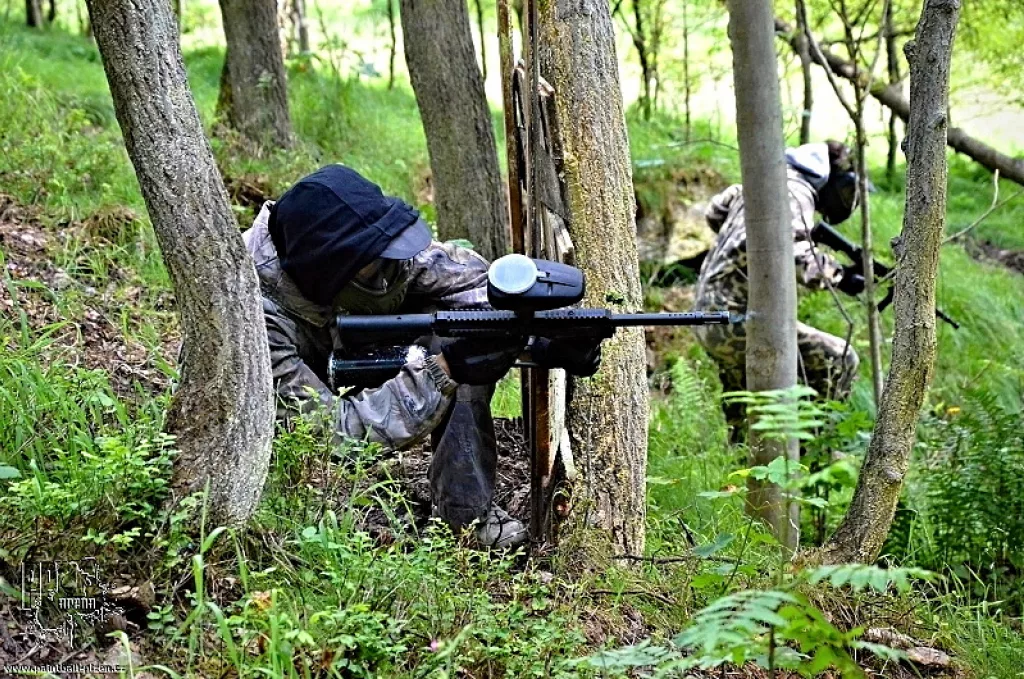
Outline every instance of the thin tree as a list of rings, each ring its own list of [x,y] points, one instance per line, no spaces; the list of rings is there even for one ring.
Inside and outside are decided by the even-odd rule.
[[[172,0],[172,7],[173,9],[177,27],[180,35],[183,23],[184,0]]]
[[[289,7],[289,19],[291,24],[293,39],[297,46],[300,54],[309,54],[311,49],[306,9],[305,0],[291,0]]]
[[[692,137],[692,94],[693,86],[690,69],[690,34],[691,28],[690,23],[689,0],[682,0],[681,5],[682,17],[683,63],[684,105],[684,141],[688,143]]]
[[[876,304],[873,265],[873,238],[868,188],[869,184],[866,159],[867,135],[865,120],[866,101],[871,91],[875,68],[882,52],[883,30],[879,30],[875,37],[875,50],[866,69],[866,79],[857,78],[853,80],[854,94],[852,103],[846,96],[834,75],[829,72],[829,80],[839,101],[854,124],[858,186],[860,195],[861,233],[865,286],[864,301],[867,314],[872,384],[876,405],[880,400],[883,386],[882,343],[880,316]],[[866,0],[858,7],[854,8],[845,0],[838,0],[837,4],[833,5],[834,15],[840,19],[844,32],[843,44],[855,64],[867,58],[863,26],[868,21],[873,2]],[[820,49],[812,38],[806,13],[806,7],[800,6],[801,22],[804,27],[804,37],[812,51],[820,53]],[[882,14],[888,12],[891,0],[882,0]]]
[[[613,23],[607,3],[551,0],[539,3],[539,54],[541,75],[553,86],[558,119],[574,123],[561,125],[569,212],[577,263],[587,273],[588,283],[584,304],[636,310],[642,303],[635,232],[635,206],[631,163],[621,94]],[[576,504],[586,511],[585,524],[605,530],[616,553],[643,554],[645,537],[645,500],[648,405],[643,332],[636,330],[621,330],[605,345],[603,366],[596,377],[572,383],[568,419],[569,432],[581,479],[575,483]]]
[[[808,144],[811,139],[811,128],[813,109],[813,82],[811,70],[812,63],[809,44],[806,35],[808,31],[804,25],[806,18],[805,0],[796,0],[797,33],[794,37],[794,47],[799,59],[803,85],[803,106],[801,114],[800,144]]]
[[[814,41],[810,40],[812,47],[812,58],[831,77],[837,76],[850,81],[861,80],[871,96],[894,113],[906,123],[910,116],[910,107],[900,88],[891,86],[872,78],[859,66],[827,50],[815,47]],[[969,135],[961,128],[949,127],[947,135],[948,146],[957,152],[965,155],[992,172],[999,171],[1000,177],[1024,186],[1024,159],[1015,158]],[[776,18],[776,31],[786,37],[793,46],[793,29],[784,21]]]
[[[26,0],[26,22],[28,27],[35,28],[43,27],[43,14],[41,4],[41,0]]]
[[[947,186],[947,116],[951,56],[960,9],[960,0],[926,0],[914,40],[904,47],[910,67],[910,113],[906,144],[907,166],[906,207],[897,264],[895,303],[895,327],[891,365],[877,415],[873,435],[852,502],[844,519],[824,549],[823,558],[828,563],[872,562],[877,558],[890,529],[915,440],[918,416],[933,375],[936,350],[935,291],[940,249],[946,222]]]
[[[901,80],[900,64],[897,46],[897,35],[893,20],[894,8],[891,2],[884,17],[885,42],[887,61],[888,80],[890,87],[898,87]],[[891,110],[889,115],[887,141],[888,145],[886,170],[888,179],[891,181],[895,176],[898,146],[897,127],[898,115]]]
[[[623,8],[621,0],[615,3],[613,10],[622,20],[630,36],[637,54],[641,69],[641,89],[639,102],[641,113],[645,120],[649,120],[656,107],[657,93],[659,78],[659,58],[664,27],[664,11],[667,0],[631,0],[632,23]],[[688,36],[686,40],[688,49]]]
[[[395,60],[397,49],[396,24],[397,24],[394,7],[395,0],[385,0],[386,6],[386,12],[389,28],[389,44],[388,89],[393,90],[395,82]]]
[[[757,254],[748,258],[749,295],[746,328],[746,378],[749,391],[786,389],[797,384],[796,278],[786,172],[782,115],[771,0],[729,0],[729,34],[732,47],[737,120],[747,237],[747,252]],[[781,544],[794,551],[799,543],[798,505],[787,502],[780,486],[750,478],[747,510],[766,521]],[[751,460],[754,465],[766,465],[778,457],[799,458],[797,440],[780,441],[764,439],[752,426],[749,432]]]
[[[466,0],[401,0],[400,7],[407,66],[425,130],[433,178],[439,235],[442,239],[467,238],[481,254],[490,259],[506,254],[509,247],[506,199],[498,165],[495,137],[480,70],[477,63]]]
[[[121,130],[174,288],[183,334],[181,377],[167,417],[167,429],[175,435],[180,453],[176,459],[172,482],[177,497],[208,487],[212,519],[217,523],[245,521],[254,511],[266,477],[273,433],[274,408],[268,345],[255,269],[245,250],[190,91],[177,40],[177,31],[170,4],[165,0],[87,0],[90,18],[104,66]]]
[[[220,0],[227,47],[217,107],[218,114],[231,126],[259,148],[271,147],[288,148],[293,144],[292,130],[288,109],[287,84],[280,41],[276,0]]]

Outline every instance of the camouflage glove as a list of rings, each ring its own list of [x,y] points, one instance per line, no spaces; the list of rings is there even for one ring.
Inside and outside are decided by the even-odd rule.
[[[864,277],[860,274],[859,269],[852,267],[844,267],[842,270],[842,277],[836,287],[842,292],[851,296],[856,296],[865,290],[865,282]]]
[[[431,344],[431,353],[441,353],[447,362],[451,378],[457,383],[471,385],[490,385],[500,380],[514,364],[526,343],[522,337],[496,338],[439,338],[435,337]]]
[[[596,338],[574,338],[552,339],[537,337],[530,348],[533,361],[543,368],[562,368],[569,374],[580,377],[589,377],[595,374],[600,367],[601,357],[601,340]]]

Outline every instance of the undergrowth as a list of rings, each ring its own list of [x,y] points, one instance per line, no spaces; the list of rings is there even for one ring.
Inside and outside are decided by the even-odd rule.
[[[1021,610],[1022,470],[1020,346],[1024,345],[1024,283],[1019,275],[971,259],[959,244],[943,248],[938,302],[964,325],[958,332],[940,325],[938,365],[909,479],[886,557],[904,568],[792,573],[781,571],[778,545],[742,511],[745,474],[784,479],[792,470],[746,469],[745,450],[728,445],[715,366],[694,344],[678,349],[666,376],[655,376],[649,452],[647,553],[584,570],[573,559],[526,563],[520,556],[470,552],[445,528],[416,518],[401,491],[396,468],[371,447],[353,444],[341,455],[304,426],[279,434],[264,498],[250,530],[234,532],[207,525],[197,540],[190,530],[204,515],[201,495],[165,508],[175,443],[160,433],[168,394],[128,400],[114,392],[107,373],[81,367],[55,337],[74,323],[82,291],[34,289],[61,309],[62,322],[34,329],[19,311],[0,322],[0,560],[10,566],[24,559],[91,555],[131,566],[158,582],[158,603],[150,613],[146,648],[170,676],[232,672],[240,676],[479,676],[621,676],[628,672],[747,661],[813,671],[829,663],[842,667],[863,649],[858,618],[830,623],[834,611],[855,611],[869,593],[851,591],[862,580],[911,611],[916,626],[971,666],[978,677],[1018,677],[1024,658],[1017,616]],[[160,343],[169,285],[117,127],[97,52],[90,42],[55,31],[37,35],[3,20],[0,30],[0,190],[38,208],[44,226],[55,231],[129,207],[101,248],[76,236],[55,246],[55,262],[84,285],[113,287],[125,307],[135,300],[153,322],[122,315],[120,329],[152,348]],[[216,135],[211,144],[227,182],[246,180],[272,198],[303,174],[327,162],[346,162],[433,216],[425,180],[430,165],[414,98],[406,83],[389,92],[381,79],[337,69],[339,54],[290,61],[291,112],[301,143],[296,151],[251,158],[230,135]],[[819,544],[838,522],[849,500],[874,416],[869,380],[861,378],[850,405],[825,404],[794,483],[802,486],[805,545]],[[727,140],[681,144],[678,119],[662,113],[647,123],[628,113],[637,180],[673,178],[697,168],[712,168],[725,182],[738,180],[738,158]],[[951,165],[949,231],[969,225],[989,204],[990,179],[957,159]],[[212,131],[222,50],[203,47],[184,56],[203,121]],[[873,204],[876,243],[886,244],[901,228],[902,182],[879,181]],[[1021,247],[1022,200],[990,216],[972,235],[1004,247]],[[846,326],[826,294],[801,298],[800,319],[841,336]],[[887,579],[919,574],[925,568],[945,578],[914,595]],[[517,381],[508,379],[495,397],[497,415],[518,414]],[[854,347],[866,357],[862,312],[846,301],[855,320]],[[239,226],[246,227],[254,205],[238,205]],[[15,298],[29,284],[4,277]],[[885,615],[871,624],[903,624]]]

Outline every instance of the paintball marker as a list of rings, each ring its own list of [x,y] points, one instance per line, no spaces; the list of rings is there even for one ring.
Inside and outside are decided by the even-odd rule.
[[[524,352],[530,336],[552,339],[580,337],[608,339],[620,327],[651,326],[690,326],[731,323],[728,312],[620,313],[598,308],[565,308],[580,301],[585,293],[584,272],[569,265],[512,254],[498,259],[489,267],[487,293],[492,310],[439,311],[431,313],[389,315],[337,316],[334,323],[345,349],[357,346],[387,347],[357,354],[357,359],[332,354],[329,369],[331,386],[376,386],[394,375],[422,349],[414,344],[430,336],[449,338],[493,338],[515,336],[524,337]]]
[[[863,276],[863,249],[846,238],[833,227],[825,222],[818,222],[811,232],[811,238],[814,242],[825,245],[848,256],[853,261],[853,270]],[[875,279],[889,279],[894,269],[885,265],[873,259],[872,263]],[[877,305],[878,312],[882,312],[894,301],[895,282],[891,280],[885,297]],[[960,324],[940,309],[936,308],[935,313],[936,317],[950,325],[955,329],[959,329]]]

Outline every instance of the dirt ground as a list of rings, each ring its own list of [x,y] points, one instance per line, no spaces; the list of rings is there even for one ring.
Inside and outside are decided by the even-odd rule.
[[[0,194],[0,251],[3,263],[3,278],[0,282],[0,313],[11,319],[20,319],[36,332],[49,327],[53,332],[53,344],[45,351],[48,360],[106,371],[116,393],[130,399],[135,393],[134,382],[153,394],[164,391],[170,380],[158,366],[160,362],[173,364],[179,341],[171,296],[163,293],[157,301],[158,322],[162,331],[161,346],[153,351],[137,340],[125,336],[118,322],[127,312],[129,325],[137,327],[141,313],[140,301],[147,292],[129,272],[114,269],[109,271],[105,288],[99,289],[82,280],[77,280],[55,264],[61,249],[74,242],[80,257],[91,250],[113,247],[116,234],[137,224],[137,215],[126,209],[111,211],[82,222],[46,227],[35,210],[19,205],[8,196]]]
[[[966,245],[966,249],[971,256],[978,260],[994,262],[1020,274],[1024,274],[1024,251],[1007,250],[1000,248],[988,241],[982,240],[969,240]]]

